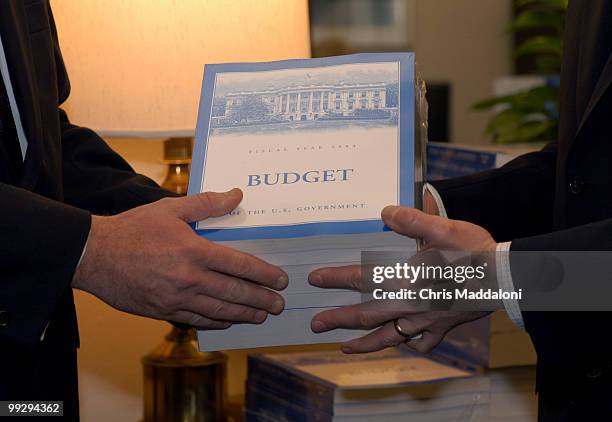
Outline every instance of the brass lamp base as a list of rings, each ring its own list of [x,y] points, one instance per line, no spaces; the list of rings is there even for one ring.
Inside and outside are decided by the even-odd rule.
[[[193,422],[216,422],[225,420],[226,390],[226,366],[227,358],[224,354],[217,352],[202,353],[198,351],[195,329],[174,327],[162,343],[151,353],[142,359],[144,370],[144,422],[165,422],[170,421]]]
[[[187,190],[191,160],[192,150],[192,138],[171,138],[164,141],[164,158],[163,162],[169,166],[168,173],[166,178],[162,185],[164,189],[180,194],[186,194]]]
[[[191,422],[216,422],[225,420],[226,393],[226,366],[227,358],[224,354],[217,352],[205,353],[199,352],[195,329],[175,326],[160,345],[151,353],[142,359],[144,370],[144,422],[166,422],[170,421]],[[185,194],[187,190],[192,149],[192,138],[171,138],[164,142],[164,163],[169,165],[168,175],[161,187],[179,194]]]

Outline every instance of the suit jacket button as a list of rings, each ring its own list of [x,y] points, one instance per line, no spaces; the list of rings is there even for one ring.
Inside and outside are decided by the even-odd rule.
[[[612,370],[612,362],[607,362],[606,364],[599,366],[595,367],[591,367],[586,373],[586,377],[592,379],[600,378],[602,376],[606,374]]]
[[[599,378],[604,372],[604,370],[600,368],[590,369],[586,374],[587,378]]]
[[[569,189],[571,193],[577,195],[581,193],[583,189],[584,184],[582,180],[575,178],[576,179],[572,179],[569,183]]]
[[[9,321],[9,313],[6,311],[0,310],[0,327],[4,327],[8,325]]]

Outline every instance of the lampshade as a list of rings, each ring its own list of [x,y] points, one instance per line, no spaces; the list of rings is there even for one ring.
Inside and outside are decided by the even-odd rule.
[[[72,89],[70,98],[64,106],[73,122],[89,127],[106,136],[157,138],[171,136],[191,136],[195,128],[204,64],[211,63],[246,61],[262,61],[310,57],[310,44],[307,0],[53,0],[52,4],[63,54],[70,78]]]

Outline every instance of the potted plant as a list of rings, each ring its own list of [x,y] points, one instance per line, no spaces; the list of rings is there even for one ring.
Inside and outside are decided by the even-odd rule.
[[[559,76],[561,64],[563,45],[563,36],[568,0],[514,0],[518,13],[507,31],[524,38],[517,45],[514,51],[514,58],[531,57],[533,65],[533,73],[541,76],[537,85],[520,91],[483,100],[472,106],[476,110],[493,110],[494,114],[488,122],[485,132],[493,137],[494,141],[502,144],[547,141],[556,137],[558,126]]]

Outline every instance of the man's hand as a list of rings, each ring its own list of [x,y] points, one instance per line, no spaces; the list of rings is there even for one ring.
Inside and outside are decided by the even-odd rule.
[[[343,351],[347,353],[361,353],[375,351],[405,343],[409,347],[420,352],[429,352],[441,341],[448,331],[458,325],[485,316],[489,312],[471,312],[449,311],[416,312],[405,309],[382,309],[374,301],[321,312],[313,318],[311,327],[314,332],[323,332],[339,328],[376,330],[362,337],[343,344]],[[382,218],[386,225],[396,232],[409,237],[423,239],[426,250],[495,252],[496,243],[488,232],[483,228],[467,222],[447,219],[434,215],[430,215],[415,209],[395,206],[388,206],[382,212]],[[341,288],[362,291],[360,265],[335,268],[323,268],[312,272],[309,277],[309,282],[314,286],[326,288]],[[423,334],[420,338],[407,341],[394,327],[394,320],[398,319],[403,332],[412,336]]]
[[[416,209],[396,206],[389,206],[384,208],[381,215],[385,224],[395,232],[413,238],[419,238],[424,241],[425,249],[469,251],[477,252],[495,252],[497,244],[490,234],[484,228],[468,222],[443,218],[435,215],[430,215]]]
[[[235,322],[262,323],[269,313],[278,314],[284,309],[283,297],[269,289],[282,290],[287,286],[288,277],[281,269],[247,254],[207,241],[196,234],[188,223],[225,215],[238,206],[242,199],[242,193],[238,188],[226,193],[207,193],[181,198],[169,198],[110,217],[93,217],[91,230],[85,254],[73,278],[72,287],[90,292],[117,309],[134,314],[191,325],[201,329],[225,329]]]

